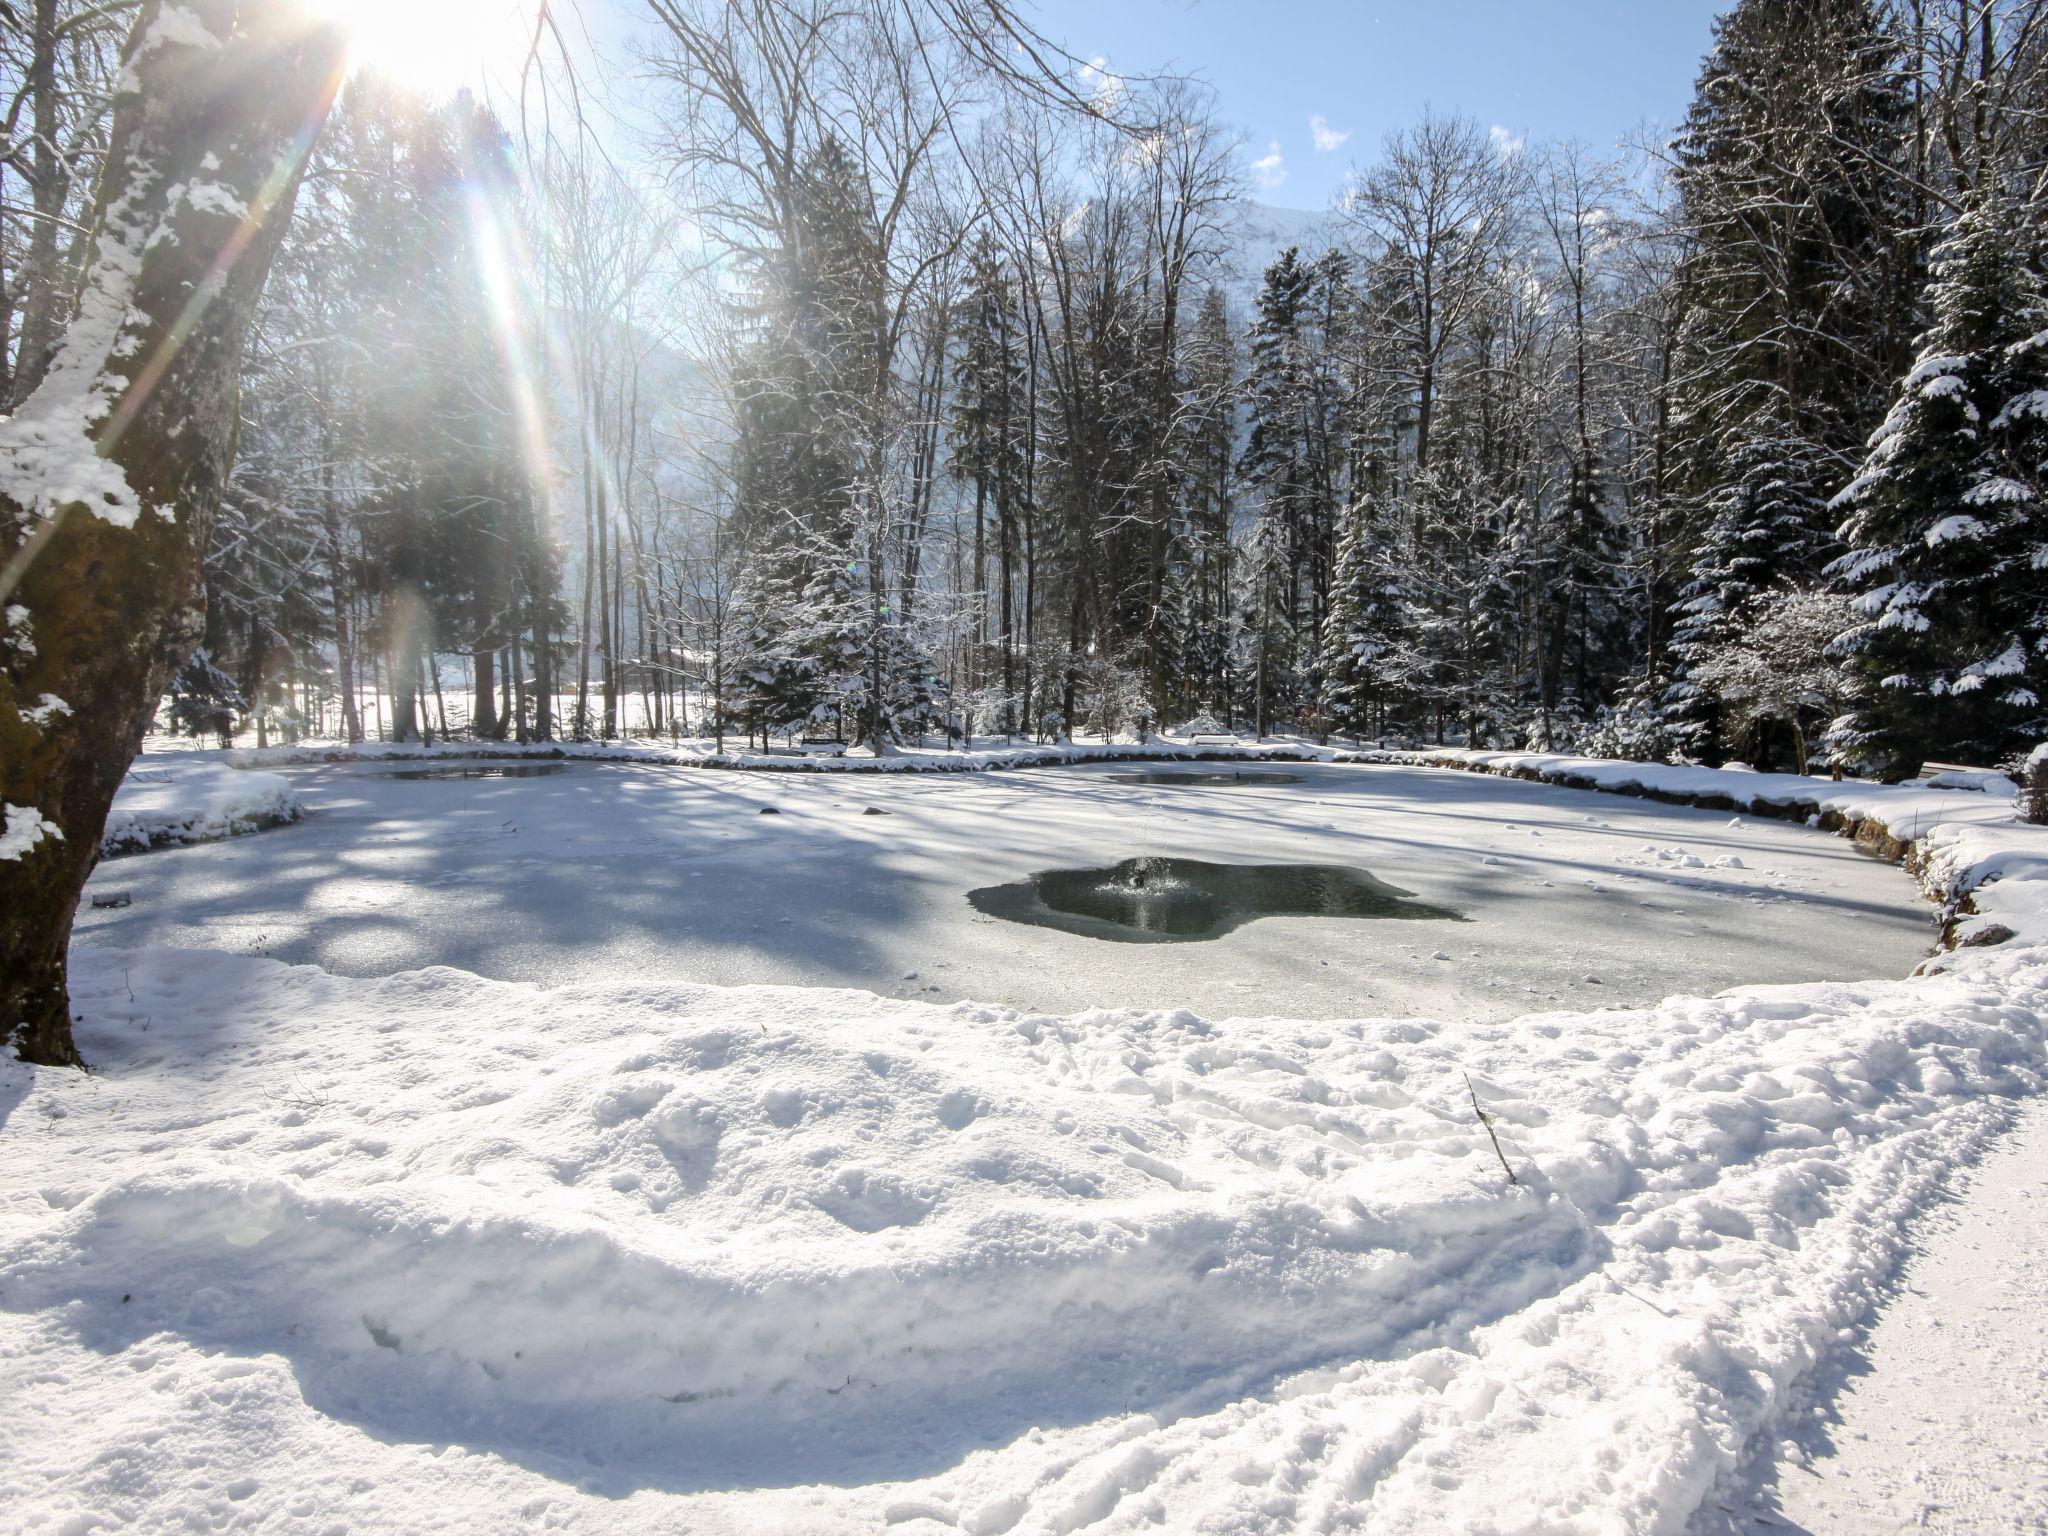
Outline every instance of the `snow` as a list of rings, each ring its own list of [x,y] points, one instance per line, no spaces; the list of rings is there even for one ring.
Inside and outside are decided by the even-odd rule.
[[[166,45],[178,45],[217,51],[223,44],[206,26],[198,14],[185,6],[163,5],[144,40],[143,48]]]
[[[54,517],[63,508],[76,504],[116,526],[133,526],[144,506],[119,465],[96,451],[96,425],[111,409],[127,381],[109,365],[124,354],[133,316],[129,301],[147,244],[157,232],[136,209],[146,203],[153,173],[139,164],[133,169],[127,189],[109,206],[75,316],[66,327],[42,381],[11,417],[0,417],[0,490],[33,520]]]
[[[1831,816],[1850,821],[1872,820],[1888,828],[1901,841],[1912,841],[1937,822],[2003,823],[2012,819],[2010,803],[1961,801],[1945,788],[1929,783],[1891,785],[1779,773],[1768,774],[1693,766],[1638,763],[1529,752],[1496,752],[1443,748],[1409,752],[1373,754],[1379,760],[1445,766],[1628,793],[1643,793],[1703,807],[1771,812],[1780,815]]]
[[[1927,529],[1923,541],[1931,548],[1951,541],[1980,539],[1991,530],[1981,519],[1966,515],[1952,515],[1938,521]]]
[[[1460,791],[1468,854],[1496,831],[1517,862],[1576,829],[1659,851],[1758,835],[1847,849],[1792,822],[1812,803],[1859,832],[1918,837],[1914,872],[1958,916],[1960,944],[1901,980],[1811,981],[1511,1018],[1244,1018],[1172,1008],[1047,1012],[774,986],[718,987],[626,973],[549,988],[437,967],[355,978],[224,951],[74,949],[74,997],[92,1077],[0,1063],[0,1107],[20,1128],[0,1217],[0,1495],[24,1529],[298,1527],[345,1512],[351,1531],[562,1529],[594,1531],[1684,1531],[1774,1453],[1815,1374],[1868,1319],[1907,1249],[1906,1224],[2001,1132],[2048,1072],[2048,836],[1982,793],[1475,753],[1459,767],[1572,777],[1740,803],[1754,822],[1435,771],[1344,765],[1313,768],[1297,799],[1446,786],[1418,839],[1447,852]],[[288,848],[322,824],[137,862],[134,872]],[[834,796],[828,781],[707,774],[705,794]],[[863,784],[904,797],[1023,793],[999,777]],[[1091,795],[1086,768],[1029,776],[1036,794]],[[2039,1464],[2016,1463],[2009,1512],[2040,1502]],[[1643,836],[1638,816],[1682,821],[1687,838]],[[1505,1178],[1471,1098],[1493,1121],[1516,1182]],[[1210,818],[1265,819],[1241,799]],[[484,788],[561,786],[572,773]]]
[[[217,753],[155,753],[138,759],[117,791],[101,841],[102,856],[163,846],[211,841],[293,822],[303,814],[303,807],[288,780],[275,773],[237,769],[222,761]]]
[[[24,807],[8,803],[0,806],[0,813],[4,813],[4,824],[0,824],[0,860],[19,861],[46,836],[60,840],[64,835],[57,824],[45,817],[34,807]]]
[[[2014,1257],[2048,1250],[2048,1103],[2036,1098],[1968,1177],[1958,1199],[1952,1191],[1916,1225],[1914,1251],[1886,1296],[1883,1313],[1868,1332],[1854,1329],[1819,1371],[1791,1420],[1786,1452],[1758,1497],[1778,1523],[1819,1536],[1863,1536],[1872,1531],[1927,1531],[1967,1536],[2048,1529],[2048,1484],[2040,1467],[2048,1420],[2048,1269]]]
[[[2004,405],[1992,423],[1993,429],[2000,429],[2029,418],[2048,419],[2048,390],[2033,389],[2025,391],[2015,396]]]
[[[98,451],[99,427],[130,383],[117,364],[150,342],[152,321],[130,304],[145,252],[160,241],[176,238],[173,223],[183,199],[174,195],[152,216],[152,192],[163,171],[137,156],[126,165],[127,181],[110,200],[99,226],[75,313],[65,326],[43,379],[11,417],[0,417],[0,491],[17,504],[31,523],[56,517],[75,505],[118,527],[133,527],[146,506],[118,463]],[[124,58],[118,85],[123,94],[144,89],[137,66],[154,51],[166,48],[211,51],[223,46],[194,10],[166,3]],[[205,206],[219,213],[227,188],[217,186],[205,195]],[[173,516],[174,508],[150,508],[160,515]]]

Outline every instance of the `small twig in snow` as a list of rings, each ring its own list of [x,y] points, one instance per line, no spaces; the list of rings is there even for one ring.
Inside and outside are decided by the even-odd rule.
[[[1518,1185],[1519,1181],[1504,1155],[1494,1128],[1493,1116],[1481,1107],[1468,1072],[1464,1074],[1472,1104],[1476,1115],[1488,1135],[1510,1185]]]

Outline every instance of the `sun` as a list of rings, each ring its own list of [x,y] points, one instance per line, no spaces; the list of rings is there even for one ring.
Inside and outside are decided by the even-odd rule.
[[[515,71],[530,33],[536,0],[313,0],[317,10],[343,24],[349,39],[349,71],[375,73],[402,87],[436,99],[503,78],[508,70]]]

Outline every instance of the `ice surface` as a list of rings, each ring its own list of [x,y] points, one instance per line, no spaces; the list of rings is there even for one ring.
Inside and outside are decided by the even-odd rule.
[[[1443,771],[1348,765],[1289,765],[1299,785],[1155,790],[1116,781],[1113,765],[995,774],[743,774],[594,764],[542,778],[395,783],[383,768],[280,767],[312,812],[302,826],[124,865],[106,875],[135,896],[125,912],[82,914],[80,939],[93,945],[192,944],[308,962],[357,976],[440,963],[511,981],[646,979],[842,985],[1067,1013],[1100,1004],[1331,1018],[1370,1012],[1502,1019],[1526,1005],[1520,988],[1568,997],[1588,970],[1603,975],[1608,1003],[1629,1004],[1739,983],[1906,974],[1934,941],[1932,911],[1907,877],[1832,837],[1771,820],[1732,830],[1713,814]],[[1160,955],[981,916],[965,894],[1046,870],[1161,855],[1240,863],[1324,863],[1359,867],[1426,902],[1465,914],[1457,942],[1480,955],[1453,968],[1429,962],[1407,925],[1264,917],[1216,940]],[[1751,869],[1684,868],[1635,851],[1645,843],[1693,856],[1739,856]]]

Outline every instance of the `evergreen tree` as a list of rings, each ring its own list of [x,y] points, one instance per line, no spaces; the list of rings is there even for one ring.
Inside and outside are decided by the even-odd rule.
[[[1184,633],[1179,645],[1187,691],[1186,710],[1228,712],[1226,676],[1232,608],[1232,545],[1239,394],[1237,347],[1223,289],[1211,285],[1204,293],[1181,367],[1182,393],[1186,403],[1180,419],[1183,586],[1180,619]]]
[[[1726,472],[1705,498],[1708,520],[1694,547],[1690,578],[1681,588],[1671,613],[1673,676],[1664,696],[1674,735],[1686,750],[1715,756],[1724,748],[1717,693],[1700,675],[1720,650],[1739,641],[1754,618],[1757,602],[1776,582],[1814,577],[1820,546],[1815,530],[1824,523],[1823,464],[1819,451],[1774,408],[1767,408],[1728,431],[1722,451]]]
[[[991,239],[984,235],[972,253],[967,291],[960,307],[961,352],[954,373],[952,472],[974,486],[973,580],[975,609],[974,644],[979,654],[993,645],[999,654],[1003,692],[1006,697],[1015,689],[1014,569],[1019,547],[1019,512],[1026,476],[1024,430],[1028,415],[1022,320],[1015,286]],[[994,601],[990,602],[989,520],[994,517]],[[1002,729],[1013,730],[1015,719],[1004,719]],[[978,671],[986,656],[977,655]]]
[[[1250,421],[1249,436],[1237,469],[1259,500],[1252,546],[1252,587],[1253,713],[1261,735],[1274,716],[1293,716],[1301,667],[1301,587],[1304,559],[1315,517],[1318,486],[1313,425],[1315,386],[1309,351],[1310,306],[1317,275],[1292,246],[1281,253],[1264,276],[1248,344],[1249,368],[1245,389]]]
[[[248,702],[238,684],[215,664],[204,647],[194,651],[172,680],[169,692],[169,717],[173,730],[196,738],[207,735],[216,736],[223,750],[231,745],[236,713],[248,708]]]
[[[1321,635],[1321,708],[1333,728],[1356,736],[1376,733],[1384,720],[1397,673],[1395,638],[1399,626],[1402,590],[1386,529],[1369,498],[1360,497],[1345,511],[1329,604]]]
[[[2048,308],[2029,256],[2031,226],[2018,202],[1992,187],[1971,201],[1937,251],[1929,295],[1932,324],[1858,475],[1836,500],[1849,513],[1841,531],[1851,547],[1831,570],[1852,594],[1856,621],[1842,641],[1861,680],[1861,701],[1839,737],[1894,771],[1909,771],[1935,753],[1994,763],[2048,732],[2048,361]]]
[[[1855,453],[1863,424],[1874,417],[1910,334],[1912,252],[1902,200],[1911,101],[1872,0],[1743,0],[1720,18],[1677,149],[1678,214],[1690,248],[1678,277],[1689,303],[1678,337],[1673,429],[1679,491],[1694,509],[1690,572],[1673,614],[1675,680],[1667,701],[1690,749],[1712,758],[1721,751],[1714,695],[1694,675],[1716,646],[1740,628],[1747,604],[1772,581],[1810,582],[1834,551],[1823,511],[1828,488]]]
[[[1402,646],[1416,693],[1432,709],[1435,738],[1444,742],[1450,721],[1461,720],[1470,745],[1503,735],[1506,708],[1514,692],[1503,668],[1503,631],[1514,608],[1508,568],[1511,551],[1505,537],[1516,508],[1490,493],[1467,454],[1454,443],[1420,479],[1415,495],[1417,515],[1416,548],[1423,553],[1411,569],[1409,610],[1402,625]]]

